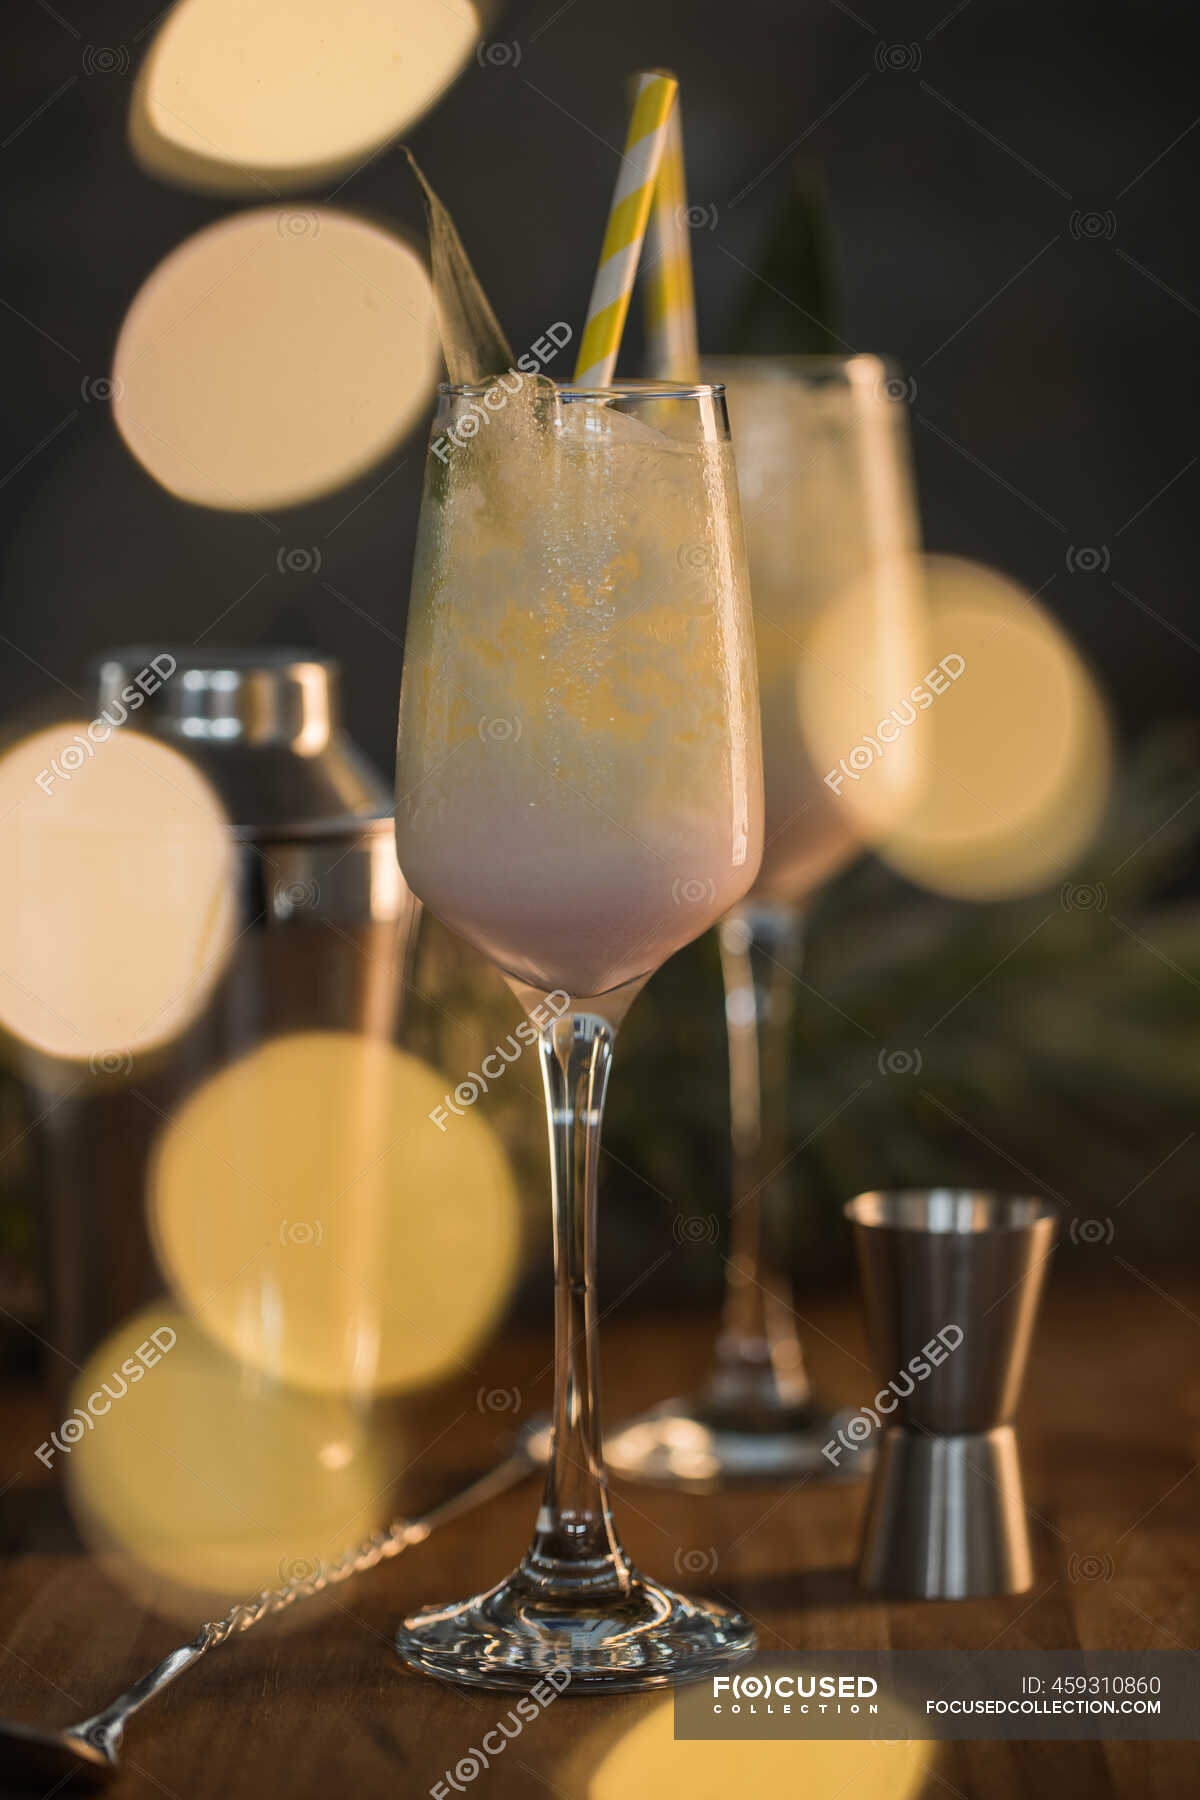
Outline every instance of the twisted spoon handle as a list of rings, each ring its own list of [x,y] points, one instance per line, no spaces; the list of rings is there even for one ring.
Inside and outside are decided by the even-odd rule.
[[[149,1700],[212,1649],[224,1643],[232,1635],[249,1630],[268,1615],[280,1613],[298,1601],[308,1599],[399,1554],[404,1548],[423,1541],[438,1527],[484,1503],[517,1482],[535,1465],[537,1431],[527,1430],[509,1454],[495,1468],[418,1519],[399,1518],[329,1564],[319,1563],[311,1576],[299,1576],[234,1605],[221,1619],[205,1623],[193,1641],[176,1649],[101,1712],[73,1729],[76,1734],[88,1739],[114,1761],[127,1720]]]
[[[308,1599],[356,1574],[368,1572],[381,1561],[396,1556],[409,1542],[418,1541],[427,1533],[423,1523],[397,1519],[385,1530],[374,1534],[358,1546],[350,1548],[331,1564],[318,1563],[312,1575],[297,1576],[273,1589],[263,1589],[245,1601],[236,1603],[221,1619],[206,1623],[201,1630],[204,1651],[219,1646],[231,1635],[249,1630],[267,1616],[282,1612],[299,1600]]]

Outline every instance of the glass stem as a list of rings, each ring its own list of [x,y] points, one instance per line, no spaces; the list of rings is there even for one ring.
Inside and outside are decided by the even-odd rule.
[[[568,1595],[623,1592],[629,1587],[629,1565],[617,1541],[610,1514],[599,1419],[595,1269],[598,1162],[603,1109],[615,1032],[603,1018],[589,1013],[568,1013],[542,1029],[539,1045],[548,1117],[553,1209],[555,1286],[555,1382],[552,1443],[541,1510],[524,1570],[540,1584]]]
[[[807,1408],[811,1391],[796,1330],[785,1232],[794,1168],[783,1173],[788,1153],[788,1084],[790,1032],[794,1008],[793,971],[799,967],[803,929],[802,914],[790,906],[747,904],[728,914],[719,928],[729,1047],[733,1157],[731,1240],[724,1305],[707,1397],[715,1410],[750,1426],[763,1415]]]

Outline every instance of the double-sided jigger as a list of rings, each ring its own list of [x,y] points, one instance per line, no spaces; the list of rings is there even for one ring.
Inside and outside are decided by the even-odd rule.
[[[1032,1584],[1033,1572],[1015,1435],[1011,1423],[1022,1383],[1037,1306],[1056,1230],[1055,1210],[1039,1199],[951,1189],[861,1194],[844,1208],[853,1225],[873,1356],[886,1388],[876,1397],[887,1421],[879,1436],[859,1566],[860,1583],[869,1590],[926,1598],[954,1598],[1022,1592]]]

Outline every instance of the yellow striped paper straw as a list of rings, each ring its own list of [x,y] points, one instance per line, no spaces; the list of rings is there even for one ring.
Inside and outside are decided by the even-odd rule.
[[[679,85],[673,77],[655,71],[638,75],[635,100],[575,369],[575,384],[587,387],[611,386],[617,357],[667,134],[667,123]]]
[[[677,97],[668,117],[667,135],[654,195],[648,230],[646,267],[644,271],[648,374],[652,376],[691,383],[699,379],[699,359],[683,147],[681,103]]]

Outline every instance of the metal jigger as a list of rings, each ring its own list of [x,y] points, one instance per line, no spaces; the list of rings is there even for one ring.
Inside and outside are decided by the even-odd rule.
[[[924,1598],[954,1598],[1022,1592],[1032,1585],[1033,1572],[1016,1441],[1011,1423],[1022,1381],[1040,1292],[1055,1233],[1055,1210],[1039,1199],[961,1190],[934,1190],[861,1194],[844,1208],[853,1224],[874,1360],[885,1383],[870,1408],[883,1416],[860,1556],[859,1579],[865,1589]]]

